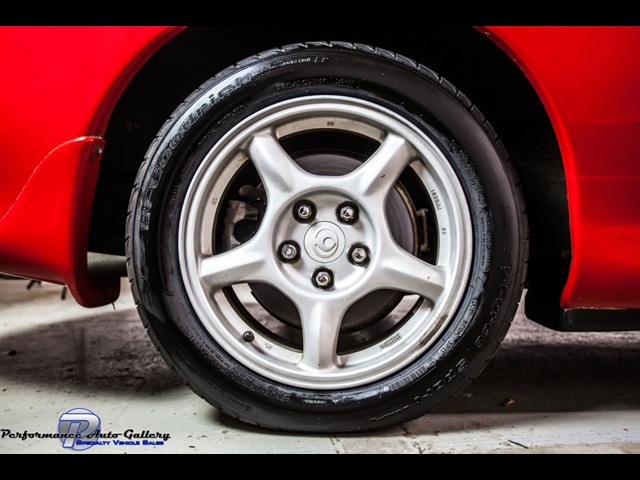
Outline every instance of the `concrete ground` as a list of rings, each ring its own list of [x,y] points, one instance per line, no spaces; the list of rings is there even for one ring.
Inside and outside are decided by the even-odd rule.
[[[165,453],[218,454],[478,454],[493,453],[516,454],[562,453],[593,454],[640,454],[640,332],[592,334],[556,333],[538,326],[519,314],[501,350],[483,375],[463,394],[440,411],[394,429],[363,435],[298,435],[275,433],[248,426],[219,413],[178,381],[151,344],[137,316],[126,280],[121,298],[115,305],[91,311],[80,307],[71,299],[61,300],[62,288],[47,283],[27,289],[29,281],[0,279],[0,453],[103,454]],[[78,414],[91,414],[101,422],[103,444],[85,450],[64,448],[60,438],[41,438],[55,435],[61,427],[60,417]]]

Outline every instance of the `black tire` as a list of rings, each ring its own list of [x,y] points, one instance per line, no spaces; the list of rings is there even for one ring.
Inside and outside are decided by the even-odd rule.
[[[515,174],[493,129],[473,104],[444,78],[404,57],[363,45],[319,42],[286,46],[245,60],[209,80],[178,107],[149,148],[132,193],[127,229],[127,250],[130,281],[142,320],[163,358],[196,393],[224,413],[260,427],[284,431],[340,433],[381,429],[422,417],[462,391],[482,372],[506,335],[521,299],[528,258],[528,232],[524,205]]]

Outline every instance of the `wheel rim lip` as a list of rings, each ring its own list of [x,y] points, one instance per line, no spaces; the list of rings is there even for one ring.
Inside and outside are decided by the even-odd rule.
[[[188,190],[181,213],[179,229],[179,255],[180,271],[187,294],[199,320],[210,335],[225,351],[247,368],[273,381],[293,387],[316,390],[327,390],[353,388],[372,383],[399,371],[425,353],[438,339],[443,330],[449,325],[462,301],[470,275],[473,253],[473,235],[471,217],[464,190],[446,157],[429,137],[411,122],[392,110],[367,100],[338,96],[325,95],[284,101],[265,108],[245,119],[223,136],[206,155]],[[425,188],[434,184],[445,201],[442,211],[436,212],[439,223],[448,225],[453,240],[440,240],[441,248],[437,264],[447,265],[450,276],[444,297],[431,307],[423,303],[400,330],[364,350],[345,356],[339,369],[332,371],[311,371],[298,367],[301,353],[257,334],[259,342],[272,345],[269,352],[243,342],[240,330],[244,322],[221,290],[209,295],[201,281],[197,259],[203,243],[202,221],[197,218],[206,210],[214,217],[218,210],[202,207],[208,200],[207,191],[225,188],[225,171],[228,177],[229,161],[237,157],[237,152],[250,136],[268,126],[289,134],[295,127],[295,118],[300,115],[322,118],[328,115],[350,117],[360,125],[359,133],[369,135],[373,139],[393,131],[408,140],[421,154],[423,162],[418,175]],[[277,205],[278,215],[284,215],[289,206]],[[275,227],[268,227],[273,229],[271,237],[276,238]],[[429,174],[434,175],[430,180],[424,177]]]

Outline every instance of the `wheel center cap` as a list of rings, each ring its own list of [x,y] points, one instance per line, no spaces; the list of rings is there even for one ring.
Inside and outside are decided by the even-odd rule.
[[[307,232],[305,239],[305,249],[308,255],[316,261],[323,263],[331,263],[344,254],[346,247],[346,239],[343,231],[335,224],[328,222],[321,222],[311,227]]]

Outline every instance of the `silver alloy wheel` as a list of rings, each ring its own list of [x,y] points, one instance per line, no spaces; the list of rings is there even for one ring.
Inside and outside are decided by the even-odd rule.
[[[179,258],[181,274],[191,303],[206,330],[219,345],[245,367],[272,380],[293,387],[320,390],[347,389],[372,383],[395,373],[425,353],[454,316],[468,284],[473,253],[473,230],[465,193],[447,159],[426,134],[402,116],[382,106],[359,99],[337,96],[314,96],[285,101],[269,106],[235,126],[211,149],[194,178],[182,209],[179,232]],[[385,206],[404,169],[412,169],[431,199],[433,220],[437,223],[437,256],[431,265],[399,246],[390,229]],[[363,165],[347,175],[332,177],[310,174],[292,160],[279,141],[308,131],[343,131],[378,142],[381,146]],[[403,323],[360,349],[339,354],[337,347],[342,320],[351,306],[371,293],[381,290],[398,290],[417,300]],[[216,222],[225,212],[224,200],[231,182],[248,162],[252,162],[266,191],[267,206],[258,231],[251,239],[230,251],[216,252]],[[304,337],[298,349],[250,326],[225,292],[246,284],[265,284],[278,290],[295,305],[299,313]],[[294,211],[299,202],[311,202],[316,208],[312,223],[300,222]],[[358,221],[352,225],[344,223],[337,212],[346,203],[358,206]],[[294,241],[301,248],[296,262],[284,262],[279,253],[283,245]],[[365,247],[368,260],[362,264],[353,261],[351,252],[354,245]],[[328,272],[332,282],[320,288],[317,281],[321,272]]]

